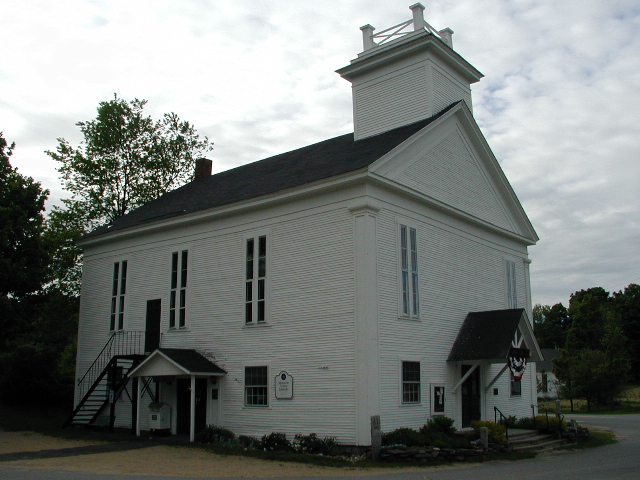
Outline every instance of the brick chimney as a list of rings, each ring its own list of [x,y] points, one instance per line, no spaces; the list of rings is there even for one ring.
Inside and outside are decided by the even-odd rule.
[[[212,160],[205,158],[198,158],[196,161],[194,180],[196,180],[210,176],[212,173]]]

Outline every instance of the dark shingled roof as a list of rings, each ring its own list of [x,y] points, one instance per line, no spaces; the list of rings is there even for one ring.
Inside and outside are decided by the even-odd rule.
[[[496,360],[507,359],[516,330],[524,314],[524,309],[509,309],[480,312],[472,312],[467,315],[448,358],[449,361]]]
[[[159,351],[166,356],[189,372],[195,373],[216,374],[225,374],[227,372],[195,350],[191,349],[160,348]]]
[[[193,181],[152,201],[125,215],[114,220],[113,225],[101,227],[83,237],[87,238],[147,223],[247,200],[365,168],[461,102],[455,102],[435,116],[367,138],[355,141],[352,133],[340,136],[318,143]]]

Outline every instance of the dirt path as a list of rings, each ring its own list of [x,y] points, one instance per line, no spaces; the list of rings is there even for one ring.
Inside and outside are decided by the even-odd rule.
[[[217,455],[197,449],[170,445],[158,445],[132,450],[90,454],[82,454],[51,458],[25,459],[0,462],[3,467],[90,472],[108,474],[138,474],[168,476],[235,477],[261,477],[338,476],[352,476],[382,474],[391,472],[444,469],[449,467],[416,467],[404,469],[394,469],[382,468],[370,469],[321,467],[295,463],[259,460],[246,457]],[[19,452],[29,452],[96,445],[97,442],[72,441],[54,438],[31,432],[10,432],[0,431],[0,455]]]

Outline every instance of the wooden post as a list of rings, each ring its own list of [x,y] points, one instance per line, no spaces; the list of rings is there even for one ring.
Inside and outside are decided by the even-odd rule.
[[[196,377],[192,374],[190,378],[191,379],[191,383],[190,400],[191,404],[190,413],[190,442],[195,442],[195,405],[196,385],[195,387],[196,381]]]
[[[143,382],[138,379],[136,391],[135,392],[137,408],[136,421],[136,436],[140,436],[141,432],[140,427],[140,406],[141,402],[140,399],[142,391],[141,387]]]
[[[137,429],[139,413],[138,412],[139,396],[137,395],[139,382],[139,377],[133,377],[132,380],[132,407],[132,433],[137,433]]]
[[[380,415],[372,415],[371,418],[371,447],[372,457],[373,461],[380,461],[381,453],[381,432]]]

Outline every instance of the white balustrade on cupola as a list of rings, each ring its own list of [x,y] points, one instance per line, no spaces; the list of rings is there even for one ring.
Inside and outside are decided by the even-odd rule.
[[[405,36],[413,31],[425,30],[435,35],[439,38],[447,45],[452,48],[452,35],[454,32],[449,28],[438,30],[425,21],[424,16],[425,7],[421,3],[417,3],[409,7],[412,11],[413,15],[412,19],[406,21],[386,29],[378,33],[374,33],[375,27],[369,24],[360,28],[363,35],[363,47],[365,52],[394,39]],[[409,29],[413,24],[413,30]]]

